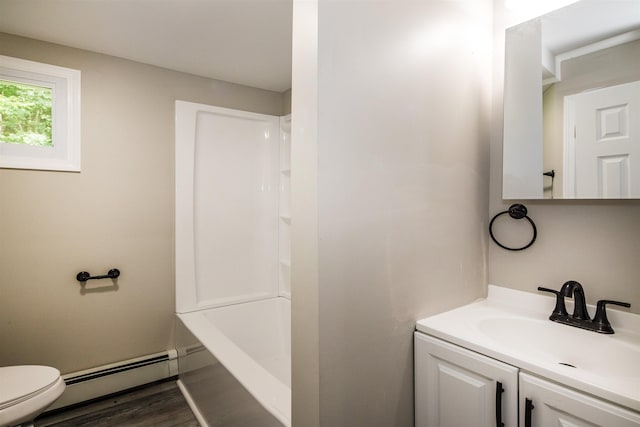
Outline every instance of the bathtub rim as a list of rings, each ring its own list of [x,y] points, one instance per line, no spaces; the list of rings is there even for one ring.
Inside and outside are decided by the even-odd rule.
[[[257,401],[286,427],[291,427],[291,389],[242,350],[229,338],[225,335],[205,316],[204,311],[215,310],[215,308],[176,314],[183,324],[200,342],[236,379]]]

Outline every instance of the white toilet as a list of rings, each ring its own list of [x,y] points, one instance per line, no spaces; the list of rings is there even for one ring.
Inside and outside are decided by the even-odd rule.
[[[32,421],[58,398],[63,392],[65,388],[65,383],[57,369],[47,366],[26,365],[22,366],[14,366],[0,367],[0,427],[13,426]]]

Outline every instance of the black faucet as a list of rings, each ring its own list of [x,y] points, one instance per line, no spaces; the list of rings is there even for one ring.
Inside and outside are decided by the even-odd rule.
[[[606,311],[606,304],[613,304],[629,308],[630,304],[622,302],[607,300],[601,300],[597,302],[597,308],[595,316],[593,320],[590,319],[586,304],[584,290],[581,284],[576,281],[566,281],[559,292],[548,288],[538,287],[538,290],[552,293],[556,295],[556,305],[552,313],[549,318],[552,321],[604,334],[612,334],[615,333],[607,318]],[[574,297],[574,312],[570,317],[566,310],[564,299],[566,297]]]
[[[572,317],[573,319],[581,321],[589,321],[590,317],[587,309],[584,291],[582,285],[576,281],[566,281],[563,285],[560,291],[563,297],[574,297],[574,311]]]

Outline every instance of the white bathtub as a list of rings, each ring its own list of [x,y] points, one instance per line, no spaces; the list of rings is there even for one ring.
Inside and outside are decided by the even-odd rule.
[[[277,297],[210,309],[178,314],[177,338],[179,357],[179,385],[200,422],[206,425],[253,425],[260,426],[291,425],[290,301],[285,298]]]

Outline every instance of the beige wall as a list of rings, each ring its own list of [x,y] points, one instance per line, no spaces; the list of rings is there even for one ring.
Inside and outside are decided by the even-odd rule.
[[[284,115],[291,114],[292,109],[291,106],[292,91],[290,89],[282,93],[283,99],[283,107],[282,114]]]
[[[314,26],[297,28],[294,21],[293,139],[299,155],[315,166],[309,174],[293,165],[292,180],[299,180],[292,192],[295,207],[297,194],[317,194],[305,207],[317,205],[315,223],[301,231],[293,220],[293,366],[294,426],[413,426],[413,335],[415,320],[471,301],[483,295],[486,288],[485,257],[487,248],[489,108],[486,90],[490,63],[490,3],[474,0],[454,2],[408,0],[393,2],[319,2],[316,21],[318,38],[316,62],[308,58],[309,71],[302,77],[296,69],[296,41]],[[304,359],[306,349],[301,343],[318,346],[318,355]],[[443,37],[443,24],[458,32],[456,36]],[[306,129],[297,129],[301,113],[308,118]],[[299,89],[313,87],[304,100]],[[308,183],[308,192],[300,184],[301,174]],[[304,257],[304,268],[299,264],[297,257]],[[306,301],[297,300],[302,292]]]
[[[489,283],[534,292],[540,286],[558,289],[566,280],[578,280],[585,288],[588,302],[593,303],[600,299],[613,299],[632,303],[631,312],[640,313],[640,210],[640,201],[525,201],[529,214],[536,222],[538,229],[538,239],[532,247],[522,252],[509,252],[490,242],[488,263]],[[494,215],[508,208],[511,203],[501,200],[503,106],[502,101],[504,46],[504,28],[517,24],[516,17],[506,12],[503,0],[494,0],[494,65],[491,152],[490,215]],[[517,225],[506,223],[505,229],[500,231],[506,239],[520,240],[527,230]]]
[[[80,69],[82,73],[82,173],[72,173],[0,169],[0,365],[27,364],[45,364],[55,366],[66,373],[164,350],[173,347],[174,277],[173,258],[174,142],[174,100],[179,99],[262,113],[278,115],[284,111],[284,100],[281,94],[198,77],[103,55],[0,33],[0,54]],[[103,274],[114,266],[122,271],[117,290],[83,293],[74,275],[85,269],[93,274]],[[104,281],[92,281],[86,287],[109,285]]]
[[[292,116],[291,136],[292,140],[291,153],[291,212],[293,220],[291,230],[291,266],[292,302],[291,306],[292,404],[292,426],[316,427],[320,426],[319,307],[318,243],[318,62],[318,1],[293,0],[292,42],[292,90],[291,104],[296,116]]]

